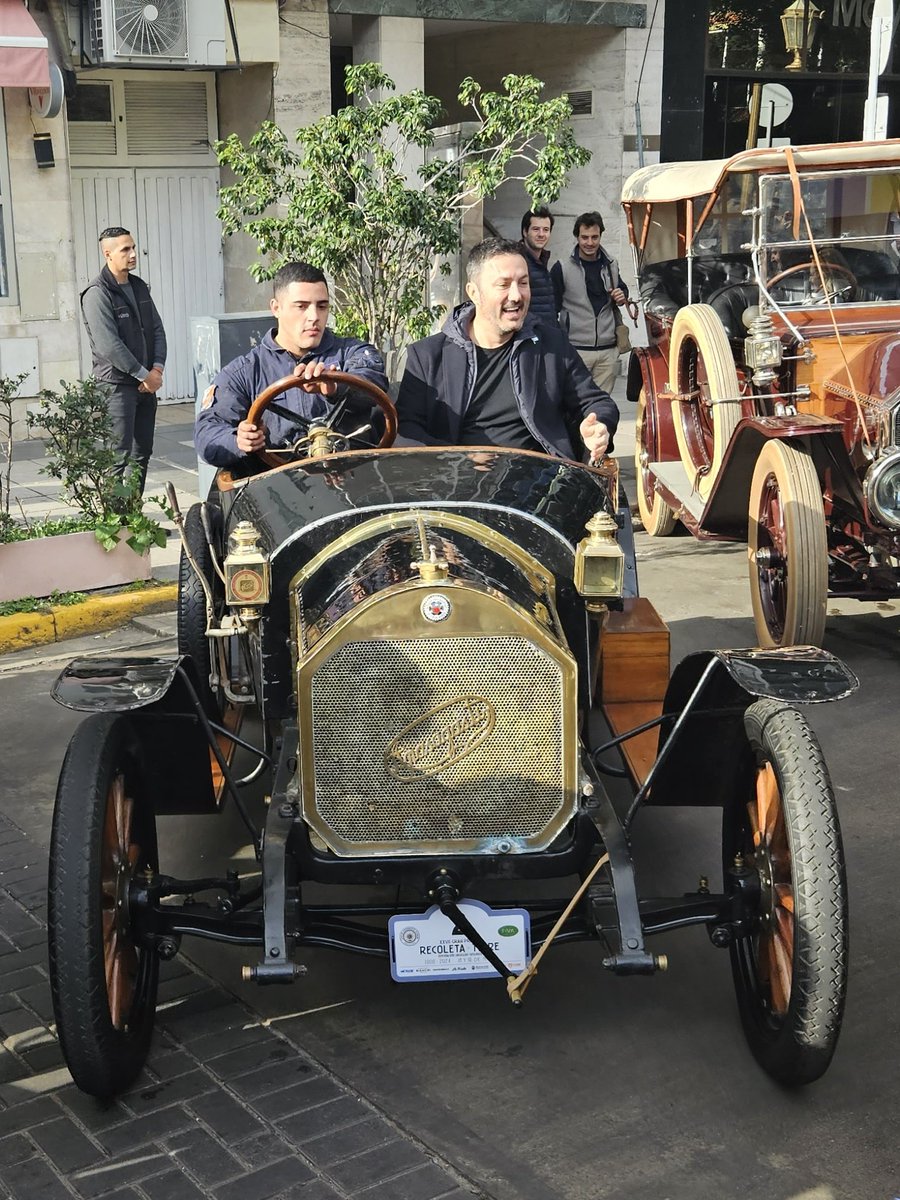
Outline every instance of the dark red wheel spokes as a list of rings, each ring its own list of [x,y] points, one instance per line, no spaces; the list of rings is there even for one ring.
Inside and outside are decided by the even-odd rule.
[[[678,376],[687,383],[687,393],[698,398],[696,403],[684,403],[683,427],[688,439],[693,464],[700,473],[707,474],[712,465],[714,452],[715,436],[712,412],[712,399],[709,377],[701,350],[693,339],[687,338],[682,349],[682,359]]]
[[[761,494],[756,518],[758,525],[756,564],[759,577],[759,593],[767,625],[776,641],[784,634],[788,599],[787,538],[785,524],[784,502],[781,490],[774,474],[770,474],[765,481]]]

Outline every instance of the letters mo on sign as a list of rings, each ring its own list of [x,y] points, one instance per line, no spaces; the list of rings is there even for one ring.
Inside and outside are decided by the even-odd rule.
[[[837,28],[850,28],[871,27],[874,0],[834,0],[832,14],[832,25]],[[900,15],[900,0],[894,0],[894,28],[896,31]]]

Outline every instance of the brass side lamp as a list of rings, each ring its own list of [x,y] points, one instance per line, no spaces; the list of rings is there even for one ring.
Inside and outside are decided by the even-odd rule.
[[[589,535],[580,541],[576,549],[574,571],[574,582],[578,593],[590,603],[620,598],[623,594],[624,578],[624,554],[616,539],[617,524],[615,518],[603,511],[593,514],[585,527]]]

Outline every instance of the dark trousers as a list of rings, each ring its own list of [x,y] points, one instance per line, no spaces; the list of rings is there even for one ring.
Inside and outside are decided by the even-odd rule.
[[[118,455],[114,471],[123,476],[132,463],[140,467],[140,489],[143,493],[149,462],[153,448],[157,401],[156,394],[139,392],[136,387],[120,386],[111,393],[109,400],[109,411],[112,422],[113,443]]]

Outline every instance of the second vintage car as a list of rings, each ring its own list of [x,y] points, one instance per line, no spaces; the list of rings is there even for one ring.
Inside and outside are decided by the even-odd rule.
[[[628,395],[638,406],[636,453],[640,517],[651,536],[666,536],[679,520],[697,537],[746,540],[753,614],[760,645],[822,644],[827,596],[882,600],[900,595],[900,140],[878,142],[756,149],[719,161],[670,163],[642,168],[625,182],[623,197],[649,339],[630,362]]]

